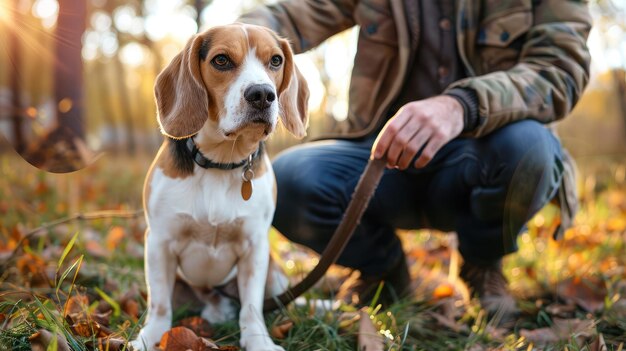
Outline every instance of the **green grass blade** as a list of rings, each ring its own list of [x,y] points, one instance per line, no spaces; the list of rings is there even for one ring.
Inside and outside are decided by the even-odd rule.
[[[79,233],[78,230],[66,246],[60,258],[58,263],[57,270],[60,269],[62,264],[72,248],[73,247]]]
[[[49,345],[48,346],[46,351],[57,351],[58,349],[58,335],[55,331],[55,333],[53,333],[53,336]]]
[[[113,314],[115,317],[120,316],[121,312],[121,309],[119,304],[112,298],[103,291],[97,287],[95,287],[96,292],[100,295],[101,298],[111,305],[114,311]]]
[[[58,296],[58,292],[61,287],[62,283],[69,274],[73,269],[80,266],[82,262],[83,258],[82,254],[72,265],[65,270],[59,279],[56,285],[56,293]],[[78,269],[77,269],[75,274],[75,278],[78,271]]]

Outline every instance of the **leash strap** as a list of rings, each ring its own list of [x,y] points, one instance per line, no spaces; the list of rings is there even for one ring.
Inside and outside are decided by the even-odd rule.
[[[386,162],[382,159],[370,159],[354,191],[350,202],[342,220],[336,229],[330,241],[324,250],[316,267],[299,283],[278,296],[265,299],[264,304],[264,311],[269,312],[281,306],[286,305],[305,292],[321,279],[331,265],[334,264],[345,247],[352,235],[371,199],[384,172]]]

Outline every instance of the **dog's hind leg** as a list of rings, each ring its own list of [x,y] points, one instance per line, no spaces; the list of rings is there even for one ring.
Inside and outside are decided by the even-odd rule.
[[[234,320],[236,316],[236,308],[232,299],[223,295],[214,288],[207,292],[200,291],[196,288],[196,294],[204,304],[201,314],[201,317],[211,323],[222,323],[230,320]],[[233,280],[235,284],[237,283]]]
[[[265,297],[272,297],[277,296],[287,290],[289,283],[289,281],[281,267],[277,264],[271,256],[270,258],[267,278],[265,288]]]

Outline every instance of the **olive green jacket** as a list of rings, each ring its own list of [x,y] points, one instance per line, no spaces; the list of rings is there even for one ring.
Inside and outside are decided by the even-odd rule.
[[[458,51],[469,77],[449,85],[447,89],[462,88],[473,90],[478,98],[479,126],[465,136],[479,137],[514,121],[530,118],[547,124],[565,117],[578,101],[588,81],[590,58],[585,42],[592,24],[586,2],[565,0],[457,0],[456,26]],[[338,137],[357,137],[371,134],[380,128],[391,105],[398,96],[409,69],[410,41],[402,0],[286,0],[254,11],[243,16],[240,21],[268,26],[290,40],[296,53],[303,52],[316,46],[334,34],[356,25],[360,28],[349,93],[349,108],[347,124],[336,131]],[[564,179],[559,196],[562,211],[560,232],[570,226],[577,207],[573,170],[570,162],[564,162]]]

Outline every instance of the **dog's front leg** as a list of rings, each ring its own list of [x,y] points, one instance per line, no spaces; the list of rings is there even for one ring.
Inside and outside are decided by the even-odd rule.
[[[258,242],[251,242],[244,249],[238,265],[238,272],[237,276],[241,305],[239,320],[241,335],[240,344],[248,351],[285,351],[282,347],[275,345],[269,336],[264,320],[262,311],[265,287],[269,261],[269,243],[265,233],[260,233],[257,237]]]
[[[131,344],[134,349],[139,350],[156,350],[156,345],[160,340],[162,335],[171,328],[172,312],[172,306],[171,304],[177,266],[176,259],[164,239],[166,235],[148,234],[146,236],[145,265],[145,269],[148,297],[148,310],[145,324],[137,337]]]

